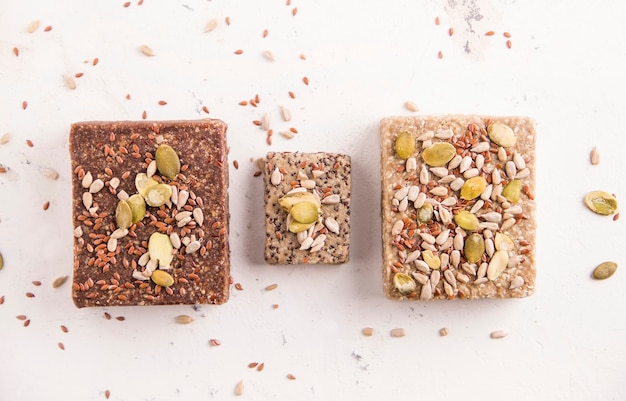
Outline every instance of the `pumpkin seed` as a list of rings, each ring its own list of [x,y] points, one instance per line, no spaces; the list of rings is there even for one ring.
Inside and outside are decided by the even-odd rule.
[[[508,252],[504,250],[498,250],[493,256],[487,267],[487,278],[490,280],[494,280],[499,277],[508,265],[509,259]]]
[[[162,287],[168,287],[174,284],[174,280],[172,276],[167,272],[163,270],[156,270],[152,272],[151,279],[154,283]]]
[[[515,135],[513,131],[508,125],[501,123],[496,122],[489,125],[487,128],[488,135],[491,140],[498,145],[504,147],[511,147],[516,144],[516,139]]]
[[[461,189],[460,195],[461,199],[467,200],[471,200],[476,198],[482,194],[485,191],[487,184],[486,180],[481,176],[477,176],[469,179],[464,183]]]
[[[150,236],[148,244],[148,250],[151,260],[158,260],[159,267],[168,267],[173,259],[173,246],[171,241],[168,235],[156,232]]]
[[[147,195],[148,190],[154,186],[159,184],[158,182],[144,173],[138,173],[135,178],[135,185],[137,192],[145,198]]]
[[[611,215],[615,213],[618,208],[618,204],[616,198],[612,195],[604,191],[592,191],[587,194],[584,200],[585,205],[591,210],[596,213],[602,215]]]
[[[606,279],[610,277],[615,273],[618,266],[617,263],[608,261],[600,264],[594,269],[593,274],[593,278],[600,280]]]
[[[422,152],[422,157],[425,163],[431,166],[435,167],[439,167],[444,165],[453,159],[456,154],[456,150],[453,145],[447,142],[437,142],[432,145],[426,149]]]
[[[470,235],[465,239],[464,250],[465,257],[469,263],[475,263],[481,260],[482,256],[485,251],[485,246],[483,236],[479,234],[475,233]]]
[[[290,212],[293,206],[299,203],[303,202],[307,202],[312,203],[320,208],[321,204],[319,198],[310,192],[298,192],[294,193],[285,195],[279,199],[279,204],[284,211]]]
[[[406,131],[402,131],[397,137],[395,143],[395,150],[398,157],[402,159],[406,159],[410,157],[415,151],[416,147],[416,142],[414,134]]]
[[[413,293],[416,289],[416,283],[412,277],[405,273],[398,272],[394,275],[393,280],[394,285],[397,290],[402,294],[407,295]]]
[[[118,228],[127,229],[132,225],[132,212],[130,207],[127,201],[120,200],[117,205],[116,210],[116,223]]]
[[[296,204],[291,208],[290,213],[294,220],[301,223],[311,223],[317,221],[321,213],[321,209],[315,204],[311,202],[301,202]]]
[[[172,194],[170,185],[164,184],[158,184],[148,189],[145,198],[145,200],[148,205],[154,207],[159,207],[169,202]]]
[[[422,252],[422,258],[430,268],[434,270],[438,270],[439,269],[441,265],[441,261],[439,257],[435,256],[431,250],[426,250]]]
[[[432,218],[433,214],[433,206],[429,203],[425,203],[418,209],[417,218],[420,223],[425,223],[429,222]]]
[[[175,150],[170,146],[165,144],[161,144],[157,149],[155,155],[156,165],[159,172],[164,176],[171,180],[175,179],[180,172],[181,166],[180,160]]]
[[[496,251],[497,250],[506,250],[506,251],[510,250],[514,250],[515,246],[512,240],[506,235],[498,232],[495,236],[494,242]]]
[[[0,254],[0,269],[1,271],[4,265],[3,257],[1,253]]]
[[[309,229],[309,228],[314,226],[316,222],[315,221],[310,223],[303,223],[299,222],[294,219],[290,222],[288,227],[289,231],[293,233],[297,233],[302,232]]]
[[[130,207],[132,216],[132,225],[140,221],[144,218],[146,210],[146,204],[144,198],[139,194],[134,194],[126,201]]]
[[[468,211],[462,210],[454,216],[454,220],[456,224],[462,228],[467,231],[475,231],[479,226],[479,221],[476,215]]]

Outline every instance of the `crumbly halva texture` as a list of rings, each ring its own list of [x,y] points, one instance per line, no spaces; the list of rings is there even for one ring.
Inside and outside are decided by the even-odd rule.
[[[535,150],[536,133],[532,119],[522,117],[496,117],[465,115],[423,117],[389,117],[381,121],[383,280],[386,297],[396,300],[464,299],[525,297],[532,294],[535,289]]]
[[[230,273],[228,230],[228,172],[226,134],[227,126],[220,120],[207,119],[190,121],[158,121],[80,122],[72,125],[69,140],[72,174],[74,242],[74,265],[72,295],[76,307],[127,305],[199,304],[222,304],[228,300]],[[146,204],[140,195],[133,197],[139,190],[135,180],[162,184],[154,194],[147,195]],[[168,151],[160,161],[157,150],[161,147]],[[169,265],[153,257],[160,253],[159,259],[171,259]],[[164,205],[159,200],[162,193],[167,194]],[[166,175],[156,167],[158,163]],[[130,224],[130,217],[138,221]],[[152,241],[153,234],[160,241]]]
[[[265,261],[271,264],[339,264],[349,262],[350,234],[351,180],[351,159],[347,155],[331,153],[304,153],[280,152],[267,154],[264,171],[266,236],[265,241]],[[311,209],[296,207],[288,211],[281,205],[281,200],[296,203],[303,199],[310,200],[305,204]],[[304,210],[307,217],[313,216],[305,223],[301,223],[293,217],[300,218],[295,209]]]

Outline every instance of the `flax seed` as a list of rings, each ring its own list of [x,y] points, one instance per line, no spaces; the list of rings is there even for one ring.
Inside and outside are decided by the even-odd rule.
[[[265,28],[262,34],[263,39],[264,38],[268,36],[268,30],[266,29]]]
[[[449,36],[453,36],[454,32],[454,30],[451,26],[448,31]]]
[[[35,296],[35,294],[31,292],[27,292],[25,293],[26,297],[30,298],[34,298]]]
[[[235,283],[235,285],[234,285],[236,289],[241,291],[242,289],[243,291],[243,287],[241,283]]]
[[[97,57],[93,59],[92,64],[94,66],[96,66],[99,62],[99,57],[98,59]]]
[[[256,370],[260,372],[263,371],[264,367],[264,363],[263,362],[259,364],[256,368]]]
[[[506,38],[511,38],[511,34],[508,32],[503,32],[503,36]]]
[[[239,55],[243,54],[243,50],[241,49],[237,49],[239,50],[234,51],[234,54]]]
[[[167,102],[163,100],[159,100],[158,103],[160,105],[167,105]]]
[[[108,399],[109,399],[110,395],[111,395],[110,390],[106,389],[104,395],[105,393],[105,398]]]
[[[252,362],[248,364],[248,367],[251,368],[256,368],[258,366],[258,362]]]
[[[306,76],[302,78],[303,83],[308,86],[309,85],[309,81],[308,76],[307,78]]]
[[[203,106],[202,109],[206,114],[209,114],[209,110],[207,106]]]
[[[220,346],[221,344],[221,342],[217,339],[210,339],[209,342],[210,345],[213,346]]]
[[[61,350],[65,350],[65,347],[63,343],[61,341],[60,343],[59,341],[58,346]]]
[[[437,16],[435,19],[435,25],[440,25],[440,18]]]
[[[22,104],[22,109],[24,110],[28,107],[28,103],[27,101],[23,101]]]
[[[511,40],[507,40],[506,43],[507,48],[511,49],[512,48],[512,44]]]
[[[68,333],[69,330],[68,329],[65,325],[61,325],[60,327],[62,331],[62,332],[67,333]]]
[[[295,16],[296,15],[298,11],[297,7],[296,7],[292,9],[292,16]]]
[[[290,97],[290,98],[295,99],[295,94],[293,92],[289,91],[288,93]]]
[[[443,54],[442,51],[439,51],[438,54],[438,58],[441,59],[443,58]]]
[[[50,203],[51,202],[47,201],[43,204],[42,209],[45,211],[47,211],[50,205]]]

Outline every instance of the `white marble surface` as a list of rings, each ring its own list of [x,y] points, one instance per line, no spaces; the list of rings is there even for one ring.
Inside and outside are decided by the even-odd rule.
[[[3,1],[0,14],[0,134],[11,133],[11,142],[0,146],[0,164],[10,170],[0,176],[0,250],[6,263],[0,274],[0,320],[1,400],[104,400],[107,389],[111,400],[230,400],[239,381],[246,385],[241,399],[269,400],[396,399],[626,400],[626,297],[623,265],[611,279],[600,283],[589,278],[593,267],[604,260],[623,261],[624,222],[594,216],[581,205],[585,192],[599,188],[620,195],[626,194],[623,169],[626,50],[624,2],[466,0],[365,2],[320,0],[264,1],[147,0],[124,7],[122,1]],[[70,177],[67,139],[70,123],[83,120],[140,120],[145,109],[148,119],[221,118],[229,124],[230,160],[239,160],[239,169],[230,168],[232,275],[242,286],[224,306],[75,309],[67,285],[54,291],[51,281],[72,271]],[[383,116],[413,114],[402,106],[407,99],[417,102],[421,114],[465,113],[532,116],[538,129],[538,201],[537,293],[528,299],[397,304],[384,298],[381,281],[380,206],[378,123]],[[262,183],[249,159],[263,156],[268,150],[341,151],[353,156],[353,234],[351,263],[341,266],[268,266],[263,263]],[[295,126],[300,133],[291,141],[274,134],[272,147],[265,144],[265,134],[250,122],[270,112],[275,133]],[[592,167],[587,159],[593,145],[601,151],[602,164]],[[61,172],[58,181],[49,181],[38,170],[49,166]],[[81,72],[75,91],[67,88],[63,77]],[[280,104],[290,108],[294,119],[286,124],[279,116]],[[179,314],[193,315],[195,322],[178,326],[172,319]],[[262,98],[258,108],[237,105],[257,94]],[[406,329],[406,337],[393,339],[388,332],[397,326]],[[219,21],[216,30],[205,34],[204,27],[212,17]],[[489,339],[492,330],[508,330],[506,339]],[[147,57],[137,49],[144,44],[154,49],[155,57]],[[247,367],[254,361],[266,363],[262,372]],[[42,22],[34,33],[25,30],[34,19]],[[364,326],[375,328],[372,338],[360,335]],[[28,327],[14,317],[22,313],[32,321]],[[504,30],[511,33],[512,49],[505,47]],[[269,62],[261,53],[271,49],[277,61]],[[104,311],[127,320],[104,320]],[[441,326],[450,329],[447,338],[438,335]],[[270,293],[263,289],[274,282],[279,287]],[[221,346],[209,346],[209,339],[219,339]]]

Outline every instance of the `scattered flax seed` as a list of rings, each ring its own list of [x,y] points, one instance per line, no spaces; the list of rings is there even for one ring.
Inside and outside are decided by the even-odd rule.
[[[248,102],[244,100],[242,102],[241,100],[238,104],[241,106],[247,106],[248,104]]]
[[[64,325],[61,325],[60,327],[62,331],[62,332],[67,333],[69,332],[68,328]]]
[[[104,395],[105,393],[105,398],[108,399],[109,399],[110,395],[111,395],[110,390],[106,389]]]
[[[229,16],[225,17],[225,21],[226,25],[230,26],[231,21]]]
[[[438,54],[438,58],[441,59],[443,58],[443,54],[442,51],[439,51]]]
[[[123,5],[124,8],[128,8],[129,7],[131,3],[129,2],[125,2]]]
[[[96,66],[99,62],[99,58],[97,57],[93,59],[92,64],[94,66]]]
[[[416,103],[410,100],[405,102],[405,107],[410,111],[414,112],[418,112],[419,110],[419,109]]]
[[[298,130],[294,127],[290,127],[289,130],[295,134],[299,133],[298,132]]]
[[[441,336],[447,336],[449,333],[447,328],[444,327],[439,330],[440,337]]]
[[[4,304],[5,298],[5,296],[3,295],[1,296],[0,297],[0,305]]]
[[[454,32],[454,30],[451,26],[448,31],[449,36],[453,36]]]
[[[67,281],[68,277],[67,274],[66,276],[62,276],[57,278],[52,282],[52,286],[53,288],[57,288],[61,286]]]
[[[290,380],[296,380],[296,377],[292,374],[290,373],[286,375],[287,379]]]
[[[292,10],[292,16],[295,16],[296,15],[298,11],[297,7],[294,7]]]
[[[404,337],[405,335],[405,330],[402,328],[395,328],[391,330],[390,335],[393,337]]]
[[[236,168],[234,169],[238,169],[239,167],[239,162],[236,160],[233,161],[233,166]]]
[[[241,49],[237,49],[239,50],[234,51],[234,54],[238,55],[243,54],[243,50]]]
[[[289,91],[288,93],[290,97],[290,98],[295,99],[295,94],[293,92]]]
[[[26,30],[29,33],[33,33],[37,30],[40,25],[40,20],[35,20],[33,21],[27,25]]]
[[[203,106],[202,108],[203,112],[206,112],[204,113],[209,114],[209,110],[207,106]]]
[[[266,287],[265,288],[266,291],[271,291],[275,290],[278,286],[279,285],[275,283],[270,285],[269,285]]]
[[[244,391],[244,384],[243,379],[236,384],[234,391],[234,394],[238,396],[242,395]]]
[[[163,100],[159,100],[158,103],[160,105],[167,105],[167,102]]]
[[[511,49],[512,48],[512,44],[511,40],[507,40],[506,43],[507,48]]]
[[[489,31],[485,33],[485,36],[492,36],[496,33],[493,31]]]
[[[267,59],[271,61],[275,61],[275,58],[274,54],[269,50],[267,50],[263,52],[263,56]]]
[[[256,368],[257,371],[261,372],[264,368],[264,364],[263,362],[259,364]]]
[[[27,316],[25,315],[18,315],[15,317],[19,320],[23,321],[27,319]]]
[[[248,367],[251,368],[256,368],[254,367],[258,366],[258,362],[252,362],[248,364]]]
[[[146,45],[141,45],[139,49],[140,49],[141,53],[142,53],[145,55],[150,57],[155,55],[153,51],[153,49]]]
[[[13,52],[16,57],[19,56],[19,49],[16,47],[14,47],[13,50]]]
[[[217,19],[216,18],[212,18],[214,19],[209,20],[205,27],[204,32],[207,33],[212,31],[217,27],[218,23]]]
[[[507,38],[511,38],[511,34],[508,32],[503,32],[503,36]]]
[[[361,330],[362,335],[367,336],[369,336],[368,337],[373,335],[373,328],[369,327],[366,327]]]
[[[268,30],[266,29],[265,28],[262,34],[263,39],[264,38],[268,36]]]
[[[103,315],[106,320],[110,320],[111,319],[111,315],[107,312],[106,313],[105,311]]]
[[[79,73],[75,73],[74,75],[76,78],[80,78],[85,74],[81,72],[77,72]]]
[[[24,100],[22,103],[22,109],[25,110],[28,106],[28,102]]]
[[[119,321],[125,321],[125,317],[123,316],[117,316],[115,319]]]
[[[437,16],[435,19],[435,23],[436,25],[440,25],[440,18]]]
[[[35,281],[32,281],[32,284],[35,286],[40,286],[42,285],[41,281],[37,280],[33,280]]]
[[[598,165],[600,162],[600,154],[597,148],[597,147],[594,146],[590,153],[590,161],[592,165]]]
[[[501,330],[497,330],[490,333],[490,337],[493,339],[498,339],[506,337],[509,334],[506,332]]]
[[[30,298],[34,298],[35,296],[35,294],[31,292],[27,292],[25,293],[26,297]]]
[[[617,221],[619,219],[620,215],[620,213],[616,213],[613,217],[613,219],[612,217],[613,221]]]
[[[32,147],[34,146],[33,142],[29,139],[28,140],[27,138],[26,143],[28,147]]]
[[[58,346],[61,350],[65,350],[65,347],[63,343],[61,341],[60,343],[59,341]]]
[[[52,180],[57,180],[59,176],[59,175],[57,171],[51,168],[41,168],[40,171],[42,174],[44,176]]]
[[[213,346],[220,346],[221,344],[221,342],[217,339],[210,339],[209,342],[210,345]]]
[[[278,309],[279,308],[279,304],[273,304],[272,307],[274,309]]]
[[[43,204],[42,208],[45,212],[46,211],[49,209],[50,203],[51,202],[47,201]]]
[[[143,120],[147,119],[147,111],[144,110],[142,113],[142,119],[145,119]]]
[[[241,283],[235,283],[235,285],[234,285],[236,289],[241,291],[242,289],[243,291],[243,287]]]
[[[3,167],[0,167],[0,173],[6,173],[8,171],[7,168]]]
[[[302,78],[303,83],[308,86],[309,85],[309,81],[308,76],[307,78],[306,76]]]
[[[179,315],[175,317],[175,322],[179,324],[188,324],[192,322],[193,322],[194,319],[191,316],[187,315]]]
[[[299,57],[301,60],[306,60],[306,56],[304,54],[300,54]]]
[[[31,321],[29,320],[31,319],[28,319],[24,321],[23,325],[24,327],[28,327],[29,326]]]
[[[44,28],[44,32],[48,32],[52,30],[52,26],[47,26]]]

